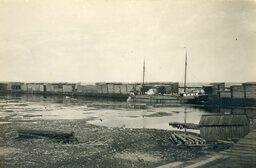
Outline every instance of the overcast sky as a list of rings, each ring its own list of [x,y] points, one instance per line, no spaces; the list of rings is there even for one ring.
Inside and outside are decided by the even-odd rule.
[[[37,82],[42,81],[55,82],[59,81],[76,82],[116,81],[125,82],[142,81],[142,71],[143,59],[146,58],[146,81],[183,81],[184,69],[185,45],[188,52],[188,82],[201,82],[224,81],[235,82],[256,81],[256,1],[204,1],[196,0],[192,1],[150,0],[107,0],[103,1],[87,0],[0,0],[0,81],[24,81]]]

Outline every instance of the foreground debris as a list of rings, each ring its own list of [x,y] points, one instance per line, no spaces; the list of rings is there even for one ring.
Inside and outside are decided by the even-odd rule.
[[[55,141],[64,143],[68,143],[77,142],[77,140],[74,136],[74,132],[66,132],[56,131],[38,130],[18,130],[18,135],[17,139],[37,138],[48,138]]]

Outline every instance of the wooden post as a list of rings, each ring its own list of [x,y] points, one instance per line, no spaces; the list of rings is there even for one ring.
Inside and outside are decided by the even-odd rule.
[[[247,104],[246,101],[246,85],[243,85],[244,99],[244,106],[245,108]]]
[[[187,52],[186,50],[185,63],[185,69],[184,82],[184,93],[186,93],[186,84],[187,70]]]
[[[186,126],[186,121],[187,115],[186,108],[185,106],[184,115],[184,123]],[[185,126],[185,134],[187,134],[187,131]]]
[[[107,94],[109,94],[108,84],[106,84],[107,88]]]
[[[218,83],[217,88],[217,93],[218,99],[218,103],[219,109],[221,104],[220,93],[220,85]]]
[[[142,88],[144,86],[145,78],[145,60],[144,58],[143,65],[143,75]]]
[[[220,93],[221,89],[220,91],[220,85],[218,85],[218,97],[220,100]]]
[[[230,105],[233,105],[233,89],[234,88],[230,87],[230,92],[231,98]]]

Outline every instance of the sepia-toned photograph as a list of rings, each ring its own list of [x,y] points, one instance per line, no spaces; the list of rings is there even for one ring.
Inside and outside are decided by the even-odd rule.
[[[256,0],[0,0],[0,168],[252,168],[256,167]]]

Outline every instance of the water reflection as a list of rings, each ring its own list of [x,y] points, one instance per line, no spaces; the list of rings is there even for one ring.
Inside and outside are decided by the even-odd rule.
[[[55,119],[86,119],[89,123],[103,126],[114,127],[137,128],[153,128],[158,129],[179,130],[176,128],[170,127],[168,123],[172,122],[189,123],[199,124],[202,115],[217,114],[243,114],[247,115],[249,119],[255,118],[255,112],[250,109],[222,109],[214,110],[214,108],[210,108],[211,111],[202,108],[198,108],[187,106],[177,106],[173,107],[157,106],[146,106],[146,108],[138,108],[135,106],[130,105],[125,102],[100,99],[91,99],[80,97],[76,98],[61,96],[54,96],[32,95],[5,95],[0,97],[0,123],[13,122],[18,122]],[[199,133],[199,130],[184,129],[184,131],[191,131]]]
[[[13,122],[32,121],[46,119],[85,119],[90,120],[89,123],[99,125],[113,127],[140,128],[172,129],[176,129],[169,127],[169,122],[174,121],[184,122],[184,110],[182,106],[176,107],[158,107],[148,106],[145,108],[136,108],[141,106],[130,105],[125,102],[106,100],[102,99],[68,98],[61,96],[49,96],[45,97],[40,95],[26,95],[14,96],[6,95],[1,97],[0,98],[0,112],[1,122]],[[188,107],[187,112],[187,122],[198,123],[202,114],[208,113],[202,109]]]

